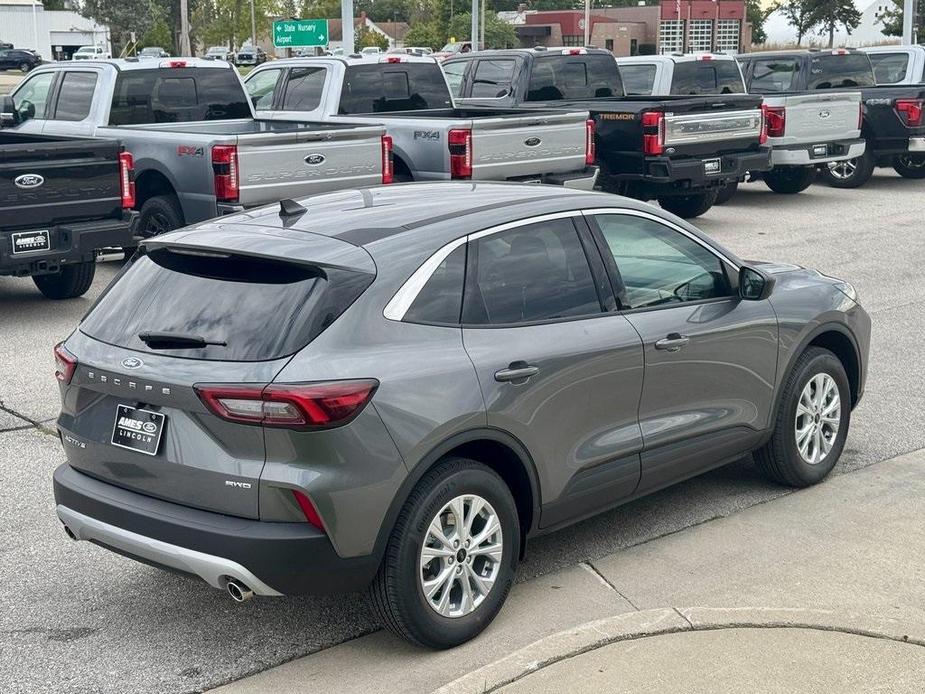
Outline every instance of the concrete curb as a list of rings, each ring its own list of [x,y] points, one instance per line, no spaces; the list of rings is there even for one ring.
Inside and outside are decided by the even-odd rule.
[[[798,628],[845,633],[906,643],[925,647],[925,623],[921,614],[913,618],[889,617],[879,614],[852,613],[825,609],[785,608],[725,608],[691,607],[651,609],[602,619],[551,635],[437,689],[434,694],[487,694],[550,665],[613,643],[673,633],[738,628]]]

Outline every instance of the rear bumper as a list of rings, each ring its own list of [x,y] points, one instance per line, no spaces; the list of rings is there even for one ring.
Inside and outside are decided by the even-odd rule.
[[[57,515],[78,540],[89,541],[136,560],[198,576],[214,587],[223,589],[229,578],[237,579],[259,595],[272,596],[284,594],[349,592],[362,589],[370,583],[378,568],[378,562],[371,556],[346,559],[338,557],[330,541],[321,531],[307,523],[285,523],[250,520],[195,509],[141,495],[92,478],[64,464],[55,470],[53,481]]]
[[[594,189],[597,180],[599,168],[595,166],[589,166],[581,171],[572,172],[560,174],[551,174],[544,176],[543,183],[555,185],[561,185],[566,188],[590,191]]]
[[[925,153],[925,137],[914,137],[909,139],[908,151],[915,153]]]
[[[120,219],[111,219],[36,227],[20,231],[48,230],[51,249],[13,254],[12,235],[20,230],[9,231],[0,236],[0,275],[33,276],[58,272],[62,265],[94,260],[99,249],[109,247],[129,247],[134,245],[133,234],[138,212],[125,211]]]
[[[771,165],[769,148],[763,148],[758,151],[753,151],[720,155],[715,157],[691,158],[678,160],[667,157],[646,157],[643,162],[645,174],[622,175],[617,171],[610,177],[629,183],[628,194],[645,199],[669,195],[687,195],[701,191],[722,187],[731,181],[742,180],[748,172],[759,172],[769,170]],[[719,170],[715,173],[707,173],[706,163],[718,160]]]
[[[774,167],[783,166],[808,166],[852,159],[863,155],[866,147],[866,141],[862,139],[833,142],[820,142],[782,147],[772,147],[771,160]],[[816,148],[824,148],[824,154],[814,154]]]

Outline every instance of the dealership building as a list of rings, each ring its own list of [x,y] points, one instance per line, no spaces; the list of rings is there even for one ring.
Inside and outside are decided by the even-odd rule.
[[[102,45],[109,46],[109,32],[107,28],[99,25],[72,10],[46,11],[41,3],[30,0],[0,0],[0,43],[9,43],[18,48],[27,48],[36,50],[44,59],[67,59],[82,45]]]

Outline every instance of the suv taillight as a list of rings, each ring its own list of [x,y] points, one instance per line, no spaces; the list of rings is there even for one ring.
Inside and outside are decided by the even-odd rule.
[[[773,107],[762,104],[762,109],[764,114],[764,118],[766,137],[784,137],[786,128],[786,111],[785,107]]]
[[[642,115],[643,137],[643,150],[645,155],[659,155],[663,154],[664,148],[665,132],[664,123],[664,114],[660,112],[644,112]]]
[[[473,169],[472,164],[472,129],[451,129],[448,134],[448,143],[450,155],[450,171],[452,179],[471,179]]]
[[[229,202],[236,202],[239,197],[239,174],[237,145],[213,145],[212,150],[212,161],[214,176],[215,197],[218,201]]]
[[[905,125],[909,127],[919,127],[922,123],[923,101],[918,99],[898,99],[895,104],[895,109],[903,118]]]
[[[208,409],[220,418],[238,423],[295,429],[308,429],[329,428],[345,424],[355,417],[367,404],[378,386],[378,381],[370,379],[351,381],[336,381],[312,384],[226,385],[195,385],[195,390]]]
[[[382,179],[382,184],[391,184],[394,179],[393,144],[393,140],[390,136],[384,135],[381,138]]]
[[[586,122],[586,137],[585,160],[586,165],[594,165],[596,157],[595,134],[596,127],[594,119],[588,119]]]
[[[134,162],[132,154],[128,152],[121,152],[119,156],[121,203],[123,209],[130,209],[134,207],[136,203],[136,192],[134,178]]]
[[[66,385],[70,383],[72,379],[77,366],[77,358],[65,349],[62,343],[55,346],[54,350],[55,366],[55,376],[58,381]]]

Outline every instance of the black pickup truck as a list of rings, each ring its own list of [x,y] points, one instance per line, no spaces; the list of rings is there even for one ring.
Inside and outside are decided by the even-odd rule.
[[[855,89],[860,91],[863,104],[861,134],[866,141],[866,150],[862,156],[844,161],[831,163],[822,169],[822,175],[829,184],[838,188],[854,188],[864,185],[871,177],[876,166],[892,166],[901,176],[918,179],[925,178],[925,119],[922,114],[925,103],[925,85],[877,85],[868,54],[850,49],[796,50],[750,53],[739,57],[749,91],[758,94],[792,94],[833,90],[844,91]]]
[[[770,168],[761,97],[745,94],[690,96],[625,96],[622,78],[612,54],[607,50],[588,48],[543,49],[539,48],[475,52],[448,59],[442,64],[457,105],[582,110],[590,112],[595,130],[596,162],[600,168],[599,185],[606,191],[646,200],[655,198],[667,210],[687,219],[704,213],[714,204],[719,190],[744,176],[747,171],[764,171]]]
[[[52,299],[66,299],[83,295],[91,286],[95,272],[95,260],[99,249],[107,247],[129,247],[133,245],[133,226],[136,213],[130,211],[134,201],[132,158],[117,141],[58,137],[0,131],[0,275],[23,277],[31,276],[41,293]]]

